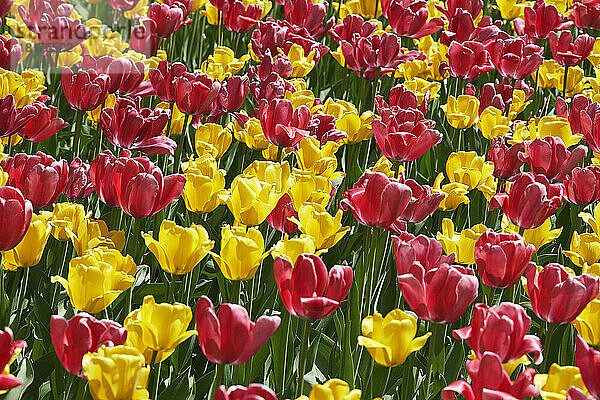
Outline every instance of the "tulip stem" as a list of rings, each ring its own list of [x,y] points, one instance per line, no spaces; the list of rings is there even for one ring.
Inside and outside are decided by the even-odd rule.
[[[156,371],[155,380],[154,385],[155,383],[154,390],[154,395],[153,399],[156,400],[158,399],[159,388],[160,384],[161,370],[162,363],[160,361],[156,366]],[[155,351],[154,350],[153,359],[155,359],[155,355],[159,352]]]
[[[185,137],[187,133],[187,129],[190,116],[186,114],[185,117],[183,126],[182,130],[180,134],[179,141],[178,145],[175,151],[175,161],[173,171],[176,172],[179,170],[179,166],[181,162],[185,144]]]
[[[174,274],[170,273],[168,274],[169,284],[167,300],[169,302],[175,302],[174,294],[175,278]]]
[[[24,267],[24,279],[21,281],[22,285],[19,292],[18,305],[16,317],[14,327],[14,331],[17,332],[19,328],[23,306],[25,294],[27,290],[28,283],[29,277],[29,267]]]
[[[215,374],[213,382],[211,386],[208,398],[209,400],[213,400],[215,396],[217,388],[220,386],[223,379],[225,364],[216,364]]]
[[[76,400],[81,400],[85,398],[85,394],[86,380],[82,378],[79,378],[78,381],[78,386],[76,396]]]
[[[544,341],[543,351],[544,359],[542,364],[541,371],[546,371],[549,364],[549,360],[551,340],[554,333],[558,325],[546,321],[546,335]]]
[[[85,112],[80,110],[75,111],[76,116],[75,135],[74,137],[72,158],[73,158],[79,155],[81,137],[81,133],[83,120],[83,116]]]
[[[566,96],[566,91],[567,83],[568,71],[569,67],[567,64],[565,67],[565,71],[563,83],[563,98],[567,97]]]
[[[302,331],[302,340],[300,350],[298,368],[298,373],[296,391],[296,397],[300,397],[302,393],[304,379],[306,364],[306,355],[307,351],[311,327],[311,321],[307,319],[302,319],[301,327]]]

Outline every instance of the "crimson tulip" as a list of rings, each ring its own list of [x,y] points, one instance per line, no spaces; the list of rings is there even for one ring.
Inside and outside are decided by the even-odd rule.
[[[412,38],[420,38],[434,33],[442,29],[444,25],[444,21],[439,17],[429,18],[429,14],[426,1],[420,0],[415,1],[411,0],[391,0],[388,7],[383,10],[393,31],[400,36]]]
[[[600,351],[594,349],[589,346],[582,337],[577,334],[575,346],[575,365],[580,369],[581,376],[586,388],[590,394],[596,398],[600,398]]]
[[[327,269],[321,258],[313,254],[301,254],[293,264],[285,258],[277,257],[274,263],[274,270],[275,280],[283,303],[290,314],[299,317],[314,320],[326,317],[334,312],[347,295],[352,284],[353,278],[353,270],[349,266],[339,265],[332,267],[328,274]]]
[[[281,320],[276,316],[260,316],[255,323],[251,321],[245,308],[239,305],[226,303],[221,304],[217,316],[212,301],[206,296],[201,296],[197,303],[195,315],[196,326],[201,349],[210,362],[221,364],[230,364],[237,365],[245,363],[260,349],[279,327]]]
[[[468,11],[458,7],[449,19],[449,23],[447,29],[441,32],[440,43],[448,46],[454,41],[461,43],[468,41],[472,41],[480,43],[484,45],[494,40],[499,37],[508,37],[508,35],[501,30],[499,21],[493,21],[488,15],[483,15],[476,27],[474,20],[476,18]]]
[[[137,26],[131,27],[129,46],[130,49],[139,53],[144,54],[147,58],[154,56],[156,53],[158,45],[158,41],[157,37],[153,36],[151,31],[142,24]]]
[[[94,190],[94,186],[91,178],[90,169],[90,165],[82,161],[79,157],[75,157],[69,165],[69,171],[67,183],[62,193],[70,200],[75,199],[83,199],[89,197]]]
[[[122,95],[141,96],[151,94],[152,90],[151,82],[145,81],[145,67],[143,62],[139,61],[137,62],[123,57],[115,58],[108,56],[103,56],[96,60],[87,55],[84,59],[83,67],[88,69],[93,68],[96,72],[108,75],[109,79],[107,89],[108,93],[118,93]]]
[[[332,115],[321,113],[317,113],[312,115],[309,121],[307,128],[311,136],[315,137],[320,142],[320,146],[324,146],[328,141],[339,142],[340,140],[344,140],[348,138],[348,134],[347,133],[336,128],[336,118]]]
[[[180,29],[184,21],[184,10],[177,5],[173,6],[163,3],[150,3],[146,16],[139,19],[144,25],[152,34],[152,35],[160,38],[164,38],[168,37],[176,31]]]
[[[258,383],[251,383],[248,387],[238,386],[233,386],[226,388],[222,385],[217,389],[214,400],[278,400],[274,391],[266,386]]]
[[[538,271],[536,265],[532,263],[527,269],[527,290],[534,313],[539,317],[555,324],[567,324],[574,320],[593,299],[598,295],[600,282],[599,278],[589,274],[583,274],[579,276],[573,276],[559,264],[555,263],[548,264],[542,269]]]
[[[247,75],[242,76],[236,75],[231,77],[226,81],[224,82],[219,95],[219,102],[221,107],[226,111],[232,113],[238,111],[242,106],[250,90],[250,82]]]
[[[40,142],[58,133],[59,131],[68,127],[69,123],[65,122],[62,118],[57,117],[57,108],[36,100],[30,105],[37,110],[33,118],[22,127],[19,132],[21,136],[34,142]]]
[[[418,109],[418,99],[415,93],[408,89],[402,84],[394,86],[390,91],[389,98],[389,106],[385,101],[382,96],[379,95],[375,97],[375,102],[377,110],[380,114],[382,109],[397,106],[401,109]],[[420,111],[424,112],[423,110]]]
[[[548,3],[542,0],[538,0],[532,7],[528,6],[524,8],[524,18],[519,17],[514,19],[514,28],[516,33],[520,36],[527,36],[532,41],[536,41],[548,37],[550,32],[563,30],[569,28],[573,23],[569,21],[563,23],[564,19],[554,4]]]
[[[586,205],[600,201],[600,167],[595,165],[583,168],[577,167],[573,169],[571,175],[566,175],[563,180],[564,190],[564,199],[572,203],[580,205]]]
[[[240,0],[210,0],[211,4],[217,8],[221,12],[224,25],[228,31],[241,33],[246,32],[256,25],[262,14],[262,9],[258,4],[252,3],[247,5]]]
[[[113,108],[103,108],[100,119],[104,134],[111,143],[115,146],[137,150],[145,154],[169,154],[173,155],[176,145],[173,140],[163,135],[163,130],[169,119],[169,111],[165,109],[157,108],[153,110],[146,108],[140,108],[136,102],[127,98],[118,98]]]
[[[394,244],[394,253],[398,276],[409,273],[411,269],[414,265],[419,265],[425,268],[425,272],[445,264],[452,264],[455,259],[455,254],[446,255],[442,255],[442,246],[440,242],[435,239],[422,235],[415,237],[411,234],[407,232],[403,232],[398,236],[394,235],[391,237]]]
[[[0,35],[0,68],[8,70],[14,70],[21,59],[22,55],[22,49],[17,38],[10,38]]]
[[[527,335],[531,321],[525,310],[520,305],[504,302],[498,305],[490,306],[480,303],[474,306],[471,325],[453,331],[453,336],[457,339],[464,340],[474,352],[478,359],[482,359],[486,352],[491,352],[498,355],[502,363],[506,363],[520,359],[524,355],[534,353],[534,363],[539,364],[543,359],[540,339],[533,335]]]
[[[301,139],[309,134],[307,130],[310,117],[310,111],[306,105],[301,105],[295,109],[290,101],[286,99],[274,99],[270,101],[263,100],[260,104],[259,109],[260,120],[262,129],[267,140],[271,143],[281,147],[288,147],[295,146]]]
[[[377,23],[371,20],[365,21],[362,16],[355,14],[349,14],[341,22],[333,26],[331,30],[328,33],[331,38],[339,45],[343,39],[345,41],[351,41],[356,33],[359,37],[367,37],[373,33],[377,28]]]
[[[480,102],[479,113],[480,115],[488,106],[493,106],[498,109],[503,113],[505,112],[512,102],[513,90],[513,85],[507,82],[507,79],[503,79],[502,81],[488,82],[483,85],[480,91],[478,98]]]
[[[13,157],[6,158],[0,163],[0,167],[9,174],[7,184],[19,189],[27,199],[31,201],[33,207],[37,209],[46,207],[56,202],[57,197],[62,193],[67,183],[69,168],[69,163],[65,160],[56,160],[51,156],[47,155],[42,152],[38,152],[34,155],[20,153]]]
[[[578,28],[582,29],[587,28],[596,29],[600,29],[600,0],[590,0],[586,1],[582,0],[575,0],[573,4],[571,12],[568,17]]]
[[[63,367],[70,373],[83,377],[82,366],[82,358],[86,353],[95,352],[102,346],[107,346],[111,347],[121,345],[125,343],[127,336],[127,330],[119,324],[110,320],[106,319],[99,320],[86,313],[80,313],[67,320],[64,318],[55,315],[51,317],[50,324],[50,333],[56,354]]]
[[[20,109],[16,109],[14,98],[12,94],[10,94],[0,100],[0,137],[5,137],[13,135],[19,131],[30,121],[34,118],[38,112],[37,108],[31,105],[27,105]]]
[[[117,167],[119,167],[131,156],[131,152],[125,149],[121,151],[121,156],[119,159],[113,155],[111,151],[106,150],[96,156],[90,165],[90,174],[94,189],[98,195],[99,199],[109,207],[113,207],[118,205],[116,190],[114,186],[114,178]],[[119,160],[122,158],[121,162],[117,166],[117,160]]]
[[[129,11],[135,8],[139,2],[139,0],[108,0],[108,1],[110,5],[114,10],[122,12]]]
[[[0,238],[0,251],[4,251],[12,249],[22,240],[30,225],[33,213],[33,208],[31,202],[24,197],[19,189],[8,186],[0,186],[0,224],[3,228]]]
[[[276,73],[271,73],[263,82],[252,82],[250,86],[253,95],[256,101],[260,104],[266,102],[270,103],[275,99],[284,99],[286,91],[294,92],[295,90],[291,84],[287,80],[283,79]]]
[[[561,179],[571,171],[575,166],[581,162],[587,154],[587,147],[580,145],[575,148],[572,152],[568,150],[560,137],[556,136],[547,136],[541,139],[536,139],[526,145],[526,150],[519,154],[519,158],[528,164],[532,171],[537,174],[542,174],[550,180],[554,179],[557,180]]]
[[[494,170],[493,174],[496,178],[505,179],[509,179],[518,172],[520,168],[524,163],[518,156],[525,149],[522,143],[516,143],[509,148],[506,144],[504,138],[493,138],[491,147],[488,153],[488,160],[494,163]]]
[[[589,397],[582,391],[578,388],[574,386],[571,386],[567,392],[566,396],[566,400],[594,400],[594,398],[593,397]]]
[[[184,75],[188,74],[186,66],[180,62],[172,63],[170,66],[167,60],[161,60],[158,64],[157,68],[150,69],[148,75],[154,91],[161,101],[172,103],[176,101],[176,91],[174,83],[175,79]]]
[[[452,76],[459,77],[469,80],[474,80],[478,78],[480,74],[490,71],[495,68],[489,63],[489,54],[481,42],[469,41],[461,42],[453,41],[448,48],[448,62]]]
[[[477,18],[482,11],[484,6],[483,0],[448,0],[445,5],[445,7],[436,4],[436,8],[446,15],[447,19],[451,19],[458,9],[464,10],[465,11],[474,18]]]
[[[22,349],[27,346],[26,342],[22,340],[14,341],[13,331],[9,327],[5,327],[3,331],[0,331],[0,371],[4,371],[11,361],[17,349]],[[0,373],[0,391],[6,391],[22,385],[22,381],[18,378],[10,374]]]
[[[335,17],[332,16],[330,19],[324,22],[324,20],[329,4],[326,2],[314,2],[311,0],[283,0],[284,10],[286,20],[298,27],[304,28],[309,32],[311,36],[318,39],[324,35],[332,27],[335,22]]]
[[[551,51],[554,58],[558,63],[566,67],[578,65],[589,56],[593,48],[595,39],[586,34],[580,34],[573,42],[573,36],[569,30],[564,30],[557,33],[552,31],[548,36]]]
[[[533,44],[527,44],[523,38],[511,38],[509,39],[498,39],[487,46],[491,62],[498,71],[503,77],[521,80],[535,72],[542,64],[544,59],[543,54],[543,48]]]
[[[4,18],[10,11],[11,7],[13,6],[14,0],[4,0],[0,1],[0,18]]]
[[[181,74],[173,80],[173,86],[175,97],[175,101],[179,110],[183,113],[191,115],[202,115],[206,116],[210,114],[221,89],[221,82],[201,72]]]
[[[402,172],[397,179],[401,182],[405,184],[410,188],[412,193],[410,201],[406,208],[401,214],[395,224],[399,228],[392,231],[397,231],[404,221],[415,223],[421,222],[430,215],[438,208],[440,204],[445,198],[445,194],[440,192],[434,192],[430,186],[426,185],[421,185],[413,179],[405,179],[404,175]]]
[[[476,241],[474,250],[475,260],[480,278],[484,284],[491,287],[508,288],[516,284],[528,266],[533,264],[530,261],[536,250],[534,246],[526,243],[520,235],[503,233],[495,233],[492,229],[488,229]]]
[[[269,49],[267,49],[262,59],[261,63],[257,66],[253,66],[249,68],[248,75],[253,79],[258,79],[262,82],[272,79],[270,74],[275,73],[282,78],[289,78],[293,72],[293,68],[290,59],[284,54],[280,54],[273,58]]]
[[[109,76],[104,74],[98,74],[94,69],[80,70],[75,75],[70,68],[63,67],[61,76],[62,86],[67,100],[72,108],[85,111],[90,111],[96,109],[105,101],[108,96],[109,80]]]
[[[511,378],[503,367],[500,357],[492,352],[485,352],[480,359],[471,360],[467,361],[467,372],[472,380],[470,384],[463,380],[456,381],[448,385],[442,390],[441,395],[443,400],[451,400],[456,399],[457,394],[468,400],[523,400],[529,397],[537,397],[541,391],[533,384],[536,372],[533,368],[528,368],[521,372],[515,381],[511,381]]]
[[[283,233],[292,234],[299,231],[298,225],[288,219],[291,217],[298,219],[298,212],[293,208],[293,204],[290,196],[287,193],[282,196],[273,210],[266,218],[267,223],[273,228]]]
[[[600,152],[600,103],[590,101],[589,99],[582,95],[575,96],[569,117],[569,121],[574,134],[582,133],[587,143],[594,152]]]

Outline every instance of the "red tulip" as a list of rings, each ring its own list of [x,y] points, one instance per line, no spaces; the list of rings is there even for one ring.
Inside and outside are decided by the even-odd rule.
[[[124,344],[127,336],[127,330],[117,323],[107,319],[99,320],[86,313],[79,313],[67,321],[66,319],[55,315],[51,317],[50,326],[50,332],[54,349],[59,360],[65,369],[72,374],[83,377],[82,366],[82,358],[86,353],[95,352],[102,346],[115,346]]]
[[[292,103],[286,99],[274,99],[270,101],[263,100],[260,104],[259,109],[260,120],[262,129],[267,140],[271,143],[281,147],[288,147],[295,146],[301,139],[309,134],[307,130],[310,117],[310,111],[306,105],[302,105],[294,109]]]
[[[532,171],[537,174],[542,174],[548,178],[557,180],[561,179],[571,171],[587,154],[587,148],[583,145],[577,146],[572,152],[568,150],[560,137],[556,136],[547,136],[541,139],[536,139],[526,145],[526,150],[518,155],[522,161],[527,162]]]
[[[533,44],[527,44],[523,38],[511,38],[509,39],[499,39],[487,46],[491,61],[494,66],[503,77],[521,80],[535,72],[542,64],[544,59],[543,54],[543,48]]]
[[[31,105],[27,105],[20,109],[16,108],[13,95],[10,94],[0,100],[0,137],[5,137],[10,136],[19,131],[30,121],[35,117],[38,111],[36,107]]]
[[[431,187],[427,185],[421,185],[412,179],[405,179],[404,175],[402,172],[398,178],[400,182],[405,184],[411,189],[412,193],[411,199],[408,205],[402,213],[396,223],[399,228],[405,221],[415,223],[421,222],[435,211],[439,206],[445,196],[443,193],[437,192],[433,192]]]
[[[582,337],[577,334],[575,346],[575,364],[579,369],[581,373],[582,379],[588,392],[595,398],[600,398],[600,351],[594,349],[589,346]]]
[[[33,213],[33,208],[31,202],[24,197],[19,189],[8,186],[0,186],[0,224],[3,228],[0,238],[0,251],[5,251],[14,248],[23,238],[29,227]]]
[[[478,273],[483,283],[490,287],[509,288],[516,284],[528,266],[532,257],[536,250],[534,246],[525,242],[521,236],[504,233],[495,233],[492,229],[488,229],[476,241],[474,252]]]
[[[442,31],[440,38],[440,43],[448,46],[454,41],[461,43],[468,41],[472,41],[480,43],[484,45],[494,40],[499,37],[507,37],[509,36],[500,29],[500,21],[493,21],[488,15],[483,15],[476,27],[474,21],[475,17],[465,10],[461,8],[457,8],[450,18],[447,30]]]
[[[326,317],[334,312],[347,295],[352,284],[353,272],[349,266],[337,265],[332,267],[328,274],[325,264],[319,257],[313,254],[301,254],[293,266],[289,260],[281,257],[276,258],[274,264],[274,271],[276,283],[283,303],[290,314],[299,317],[314,320]]]
[[[157,51],[158,39],[143,25],[139,25],[131,28],[131,32],[130,36],[129,47],[130,49],[142,54],[149,58],[155,55]]]
[[[0,68],[8,70],[14,70],[16,67],[22,56],[22,49],[17,38],[9,38],[5,36],[0,35]]]
[[[480,74],[490,71],[495,68],[489,63],[489,54],[481,43],[473,41],[467,41],[460,43],[455,41],[450,44],[448,51],[448,62],[452,76],[464,78],[468,80],[474,80],[478,78]]]
[[[587,1],[579,0],[575,0],[573,4],[571,12],[568,17],[578,27],[582,29],[587,28],[596,29],[600,29],[600,0],[591,0]]]
[[[370,20],[366,22],[361,15],[351,14],[345,17],[342,22],[335,25],[333,27],[328,33],[331,38],[339,45],[342,40],[350,41],[356,33],[359,37],[367,37],[373,33],[377,28],[376,22]]]
[[[529,353],[534,353],[534,362],[538,365],[543,359],[541,345],[539,338],[533,335],[527,335],[531,321],[525,310],[520,305],[504,302],[491,307],[481,303],[477,303],[474,307],[471,325],[463,328],[454,330],[452,335],[457,339],[464,340],[480,360],[487,351],[498,355],[502,363],[514,361]]]
[[[91,69],[85,70],[79,70],[75,75],[70,68],[63,67],[61,76],[62,86],[66,97],[71,107],[79,110],[88,111],[94,110],[102,104],[106,99],[108,95],[109,79],[108,75],[103,74],[99,74],[95,71]]]
[[[90,174],[94,189],[98,195],[99,199],[110,207],[118,206],[117,194],[114,185],[114,178],[117,167],[117,157],[114,156],[111,151],[105,150],[94,158],[90,165]],[[124,149],[121,153],[119,168],[131,155],[131,151]]]
[[[135,8],[136,6],[139,2],[139,0],[108,0],[108,1],[110,5],[114,10],[122,12],[129,11]]]
[[[348,134],[345,132],[337,129],[335,124],[336,120],[334,116],[322,113],[318,113],[313,115],[312,115],[308,124],[307,129],[310,135],[316,138],[319,142],[322,147],[329,141],[337,142],[348,138]]]
[[[263,82],[268,80],[272,80],[271,75],[274,73],[283,78],[289,78],[294,70],[288,57],[284,54],[280,54],[273,58],[269,49],[267,48],[260,64],[255,67],[253,66],[249,68],[248,75],[253,79],[257,79]]]
[[[14,0],[0,0],[0,18],[4,18],[10,11],[11,7],[13,6]]]
[[[184,75],[188,74],[186,66],[184,64],[177,62],[170,65],[167,60],[161,60],[156,69],[149,69],[149,79],[157,96],[159,97],[161,101],[173,103],[176,99],[176,91],[174,83],[175,79]]]
[[[532,7],[524,7],[524,18],[518,18],[514,19],[514,28],[516,33],[520,36],[527,36],[532,41],[536,41],[548,37],[550,32],[567,29],[572,25],[572,21],[564,22],[564,18],[558,11],[554,4],[547,3],[542,0],[538,0]]]
[[[250,82],[247,75],[242,76],[236,75],[231,77],[223,83],[219,97],[220,106],[226,111],[230,113],[238,111],[242,106],[250,90]]]
[[[209,76],[201,72],[189,73],[176,77],[173,81],[173,86],[175,97],[175,101],[179,110],[183,113],[191,115],[209,115],[216,104],[215,102],[221,89],[221,82],[218,80],[214,80]]]
[[[472,269],[452,265],[444,264],[428,269],[419,263],[412,263],[408,272],[398,276],[398,281],[403,295],[409,306],[420,319],[447,324],[455,322],[464,312],[477,296],[479,282]]]
[[[281,320],[276,316],[260,316],[255,323],[251,321],[245,308],[239,305],[226,303],[221,304],[217,316],[212,301],[206,296],[201,296],[197,303],[195,315],[196,325],[198,332],[198,338],[202,350],[206,357],[213,363],[238,365],[246,362],[260,349],[279,327]]]
[[[90,169],[90,165],[84,162],[79,157],[75,157],[70,164],[67,183],[62,193],[70,200],[75,199],[83,199],[89,197],[94,190],[94,186],[91,178]]]
[[[14,341],[13,332],[9,327],[5,327],[3,331],[0,331],[0,371],[4,371],[13,358],[14,353],[18,349],[24,349],[27,345],[24,340]],[[0,391],[6,391],[22,385],[22,381],[18,378],[9,374],[0,373]]]
[[[579,34],[574,42],[571,32],[568,30],[564,30],[558,33],[552,32],[548,35],[551,52],[554,58],[558,63],[564,66],[574,66],[580,64],[583,60],[589,56],[593,48],[595,39],[586,34]]]
[[[493,174],[496,178],[509,179],[518,172],[524,162],[517,156],[525,149],[522,143],[516,143],[509,148],[505,143],[504,138],[492,138],[492,145],[488,154],[488,160],[494,163],[494,170]]]
[[[63,192],[67,182],[69,170],[69,163],[65,160],[56,161],[53,157],[38,151],[35,155],[31,155],[20,153],[11,158],[5,158],[0,164],[2,168],[9,176],[7,184],[19,189],[27,199],[31,201],[33,207],[37,209],[46,207],[56,202],[57,197]]]
[[[335,22],[335,18],[332,16],[329,20],[324,23],[324,19],[329,5],[327,2],[317,2],[315,3],[311,0],[283,0],[285,17],[291,24],[301,28],[305,28],[313,38],[321,38],[332,27]]]
[[[397,106],[401,109],[418,109],[418,99],[415,93],[409,90],[402,84],[394,86],[390,91],[389,98],[389,106],[385,101],[382,96],[379,95],[375,97],[375,102],[378,113],[381,113],[380,109],[386,108],[390,108],[390,106]]]
[[[173,6],[163,3],[151,3],[147,12],[147,17],[142,17],[140,20],[153,36],[164,38],[168,37],[176,31],[180,29],[184,21],[184,12],[182,8],[177,5]]]
[[[115,146],[139,151],[145,154],[169,154],[173,155],[176,145],[173,140],[163,135],[163,130],[169,119],[169,111],[164,109],[157,108],[153,110],[146,108],[140,108],[136,102],[127,98],[119,98],[113,108],[103,108],[100,119],[104,134],[111,143]]]
[[[232,386],[228,388],[221,386],[217,389],[214,400],[278,400],[274,391],[264,385],[257,383],[251,383],[248,387],[238,386]]]
[[[600,103],[590,101],[589,99],[582,95],[578,95],[573,99],[573,103],[569,117],[569,121],[574,134],[582,133],[587,143],[594,152],[600,152]]]
[[[564,199],[572,203],[580,205],[586,205],[600,201],[600,167],[595,165],[583,168],[577,167],[573,169],[571,175],[566,175],[563,180],[564,190]]]
[[[292,234],[299,231],[298,225],[288,219],[291,217],[298,219],[298,214],[296,210],[294,210],[292,201],[289,195],[287,193],[282,196],[273,210],[266,218],[267,223],[273,228],[283,233]]]
[[[448,0],[446,3],[446,8],[439,5],[435,5],[437,9],[444,13],[449,20],[451,19],[458,9],[465,11],[474,18],[477,18],[482,11],[484,4],[482,0]]]
[[[409,273],[412,267],[416,265],[422,266],[427,271],[438,267],[444,264],[452,264],[455,259],[455,254],[446,255],[442,255],[442,247],[440,242],[435,239],[422,235],[415,237],[408,232],[404,232],[398,236],[394,235],[391,237],[394,243],[394,252],[398,276]]]
[[[94,61],[92,57],[84,57],[84,67],[90,67],[95,68],[96,72],[108,75],[109,79],[107,89],[108,93],[118,93],[122,95],[141,96],[152,94],[152,88],[151,83],[145,80],[145,68],[144,63],[140,61],[136,62],[123,57],[115,58],[108,56],[104,56]]]
[[[393,31],[400,36],[412,38],[420,38],[436,32],[443,28],[444,22],[441,17],[436,17],[429,19],[429,14],[426,1],[420,0],[416,1],[410,0],[391,0],[390,5],[383,11],[388,20]]]
[[[578,388],[574,386],[571,386],[568,391],[566,396],[566,400],[594,400],[594,398],[592,397],[587,397],[585,393]]]
[[[480,115],[488,106],[493,106],[504,113],[507,107],[509,107],[512,101],[513,91],[513,85],[508,82],[508,79],[505,78],[501,81],[496,80],[494,83],[490,82],[485,83],[482,87],[478,98],[480,102],[479,113]],[[515,88],[518,88],[515,83]]]
[[[480,359],[472,360],[467,361],[467,372],[472,380],[470,384],[463,380],[456,381],[445,387],[442,391],[441,395],[443,400],[452,400],[457,398],[456,395],[460,395],[467,400],[522,400],[529,397],[534,397],[538,396],[540,391],[533,383],[536,372],[531,368],[525,369],[514,382],[503,367],[500,357],[492,352],[485,352]]]
[[[49,106],[40,101],[35,100],[31,105],[31,107],[35,107],[36,111],[35,116],[20,129],[19,133],[21,136],[34,142],[40,142],[58,133],[59,131],[68,127],[69,123],[65,122],[62,118],[56,117],[57,112],[57,108],[53,106]]]
[[[560,264],[552,263],[546,265],[540,272],[534,263],[527,268],[527,290],[533,310],[537,316],[555,324],[567,324],[574,320],[593,299],[598,295],[600,280],[595,276],[588,274],[583,274],[579,276],[570,275]]]
[[[380,227],[386,229],[395,223],[406,209],[411,201],[412,197],[412,191],[408,185],[404,184],[397,180],[391,179],[379,172],[365,172],[354,185],[353,188],[348,190],[343,193],[343,198],[340,202],[340,208],[345,211],[350,209],[358,222],[363,225]]]
[[[249,4],[246,6],[241,0],[211,0],[211,4],[221,11],[224,25],[228,31],[241,33],[246,32],[253,28],[256,25],[260,18],[262,13],[262,8],[257,4]]]

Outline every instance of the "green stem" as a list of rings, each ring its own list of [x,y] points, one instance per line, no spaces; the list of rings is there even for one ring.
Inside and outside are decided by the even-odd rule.
[[[208,399],[212,400],[215,397],[216,391],[221,384],[223,378],[225,366],[225,364],[217,364],[216,366],[214,379],[210,389]]]
[[[311,327],[311,321],[307,319],[303,319],[301,324],[302,328],[302,340],[300,349],[298,369],[297,383],[296,390],[296,398],[301,396],[303,387],[304,377],[306,365],[306,355],[307,351]]]
[[[236,280],[232,281],[232,288],[230,297],[229,302],[233,304],[239,304],[240,302],[241,281],[239,280]]]
[[[173,171],[176,172],[179,170],[182,157],[184,151],[185,141],[185,137],[187,133],[187,129],[190,116],[186,114],[184,121],[182,132],[180,133],[179,142],[177,147],[175,151],[175,161]]]
[[[424,390],[425,395],[424,399],[428,400],[431,397],[433,369],[433,360],[435,352],[436,344],[439,339],[443,340],[443,333],[441,329],[442,325],[434,322],[429,322],[430,330],[432,334],[429,340],[427,366],[426,376]]]
[[[550,348],[551,342],[552,337],[558,325],[547,322],[546,332],[546,336],[544,340],[544,345],[542,350],[544,355],[544,360],[540,371],[546,371],[549,365],[549,356],[551,352]]]
[[[167,301],[171,302],[175,302],[174,293],[175,279],[175,275],[171,273],[168,273],[169,281],[169,285],[168,292]]]
[[[78,400],[83,400],[85,397],[85,390],[87,382],[85,379],[81,378],[79,379],[78,380],[78,384],[77,393],[75,398]]]
[[[162,363],[159,362],[158,365],[157,363],[154,389],[154,395],[153,399],[157,400],[159,391],[161,372]],[[155,354],[157,354],[156,350]],[[153,358],[155,358],[154,354]]]
[[[563,85],[563,98],[567,99],[566,98],[566,93],[567,81],[569,65],[565,66],[565,71]]]
[[[74,138],[72,158],[79,156],[81,136],[82,132],[81,133],[82,129],[83,117],[85,112],[80,110],[75,111],[76,117],[75,134]],[[85,157],[81,157],[82,159]]]
[[[14,327],[14,331],[17,332],[21,321],[21,317],[25,295],[27,291],[28,282],[29,278],[29,267],[24,267],[24,278],[21,283],[22,283],[19,293],[18,307]]]

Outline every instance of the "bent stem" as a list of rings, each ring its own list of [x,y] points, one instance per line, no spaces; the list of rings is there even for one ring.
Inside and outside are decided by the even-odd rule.
[[[220,386],[223,378],[225,366],[225,364],[217,364],[216,367],[214,379],[210,389],[208,399],[212,400],[215,396],[217,388]]]
[[[301,324],[302,328],[302,340],[300,350],[298,367],[298,371],[296,391],[296,398],[302,396],[302,391],[305,372],[306,364],[306,355],[308,347],[309,338],[311,326],[311,321],[307,319],[303,319]]]

